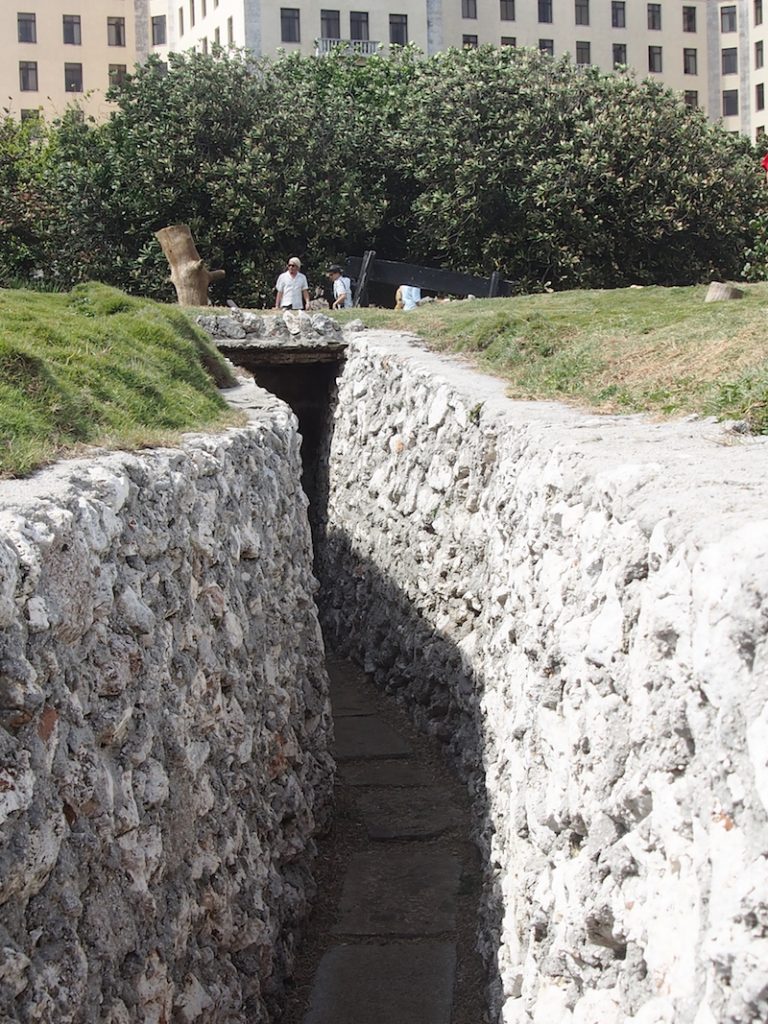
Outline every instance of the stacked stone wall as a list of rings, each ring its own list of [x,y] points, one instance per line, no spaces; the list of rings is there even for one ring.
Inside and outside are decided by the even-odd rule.
[[[555,405],[509,402],[501,385],[381,334],[351,347],[339,390],[328,460],[328,513],[321,553],[326,640],[356,658],[430,730],[442,738],[461,766],[475,795],[478,833],[488,864],[483,944],[493,968],[493,1019],[506,1024],[744,1023],[768,1020],[768,446],[764,438],[740,438],[709,422],[654,423],[640,418],[590,416]]]
[[[311,866],[315,834],[328,815],[331,774],[327,686],[314,599],[315,587],[295,419],[285,406],[254,388],[242,389],[251,424],[219,435],[190,438],[181,449],[65,462],[28,480],[0,483],[0,1020],[55,1023],[265,1022],[280,999],[282,982],[291,966],[296,927],[313,893]]]

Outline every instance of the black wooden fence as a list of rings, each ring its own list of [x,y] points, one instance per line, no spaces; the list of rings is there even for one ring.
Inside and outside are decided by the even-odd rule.
[[[357,281],[352,303],[356,306],[367,305],[367,287],[369,283],[388,284],[396,288],[402,285],[408,285],[448,295],[474,295],[478,297],[495,297],[511,295],[515,283],[503,279],[499,272],[494,272],[487,278],[446,270],[429,268],[415,265],[377,259],[375,251],[366,251],[363,257],[349,257],[345,268],[346,274]]]

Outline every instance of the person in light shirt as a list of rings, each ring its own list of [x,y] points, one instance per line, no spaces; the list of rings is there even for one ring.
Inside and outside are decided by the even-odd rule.
[[[301,261],[296,257],[291,257],[287,264],[287,270],[278,277],[276,284],[276,297],[275,308],[284,310],[288,309],[301,310],[309,307],[309,295],[307,278],[301,272]]]
[[[339,264],[334,264],[329,268],[328,275],[333,283],[333,289],[334,299],[332,308],[336,309],[347,308],[352,308],[353,304],[352,291],[350,278],[343,276],[343,269]]]
[[[401,285],[397,290],[396,295],[396,309],[410,310],[415,309],[418,304],[421,300],[421,291],[419,287],[405,285]]]

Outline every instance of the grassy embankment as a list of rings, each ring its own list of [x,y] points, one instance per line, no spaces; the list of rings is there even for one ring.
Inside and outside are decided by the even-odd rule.
[[[460,353],[487,370],[506,379],[512,397],[560,399],[605,412],[646,412],[662,415],[693,413],[746,420],[754,431],[768,432],[768,284],[746,285],[746,298],[734,302],[704,304],[705,288],[654,288],[576,292],[428,305],[409,313],[374,309],[335,314],[343,321],[359,316],[370,326],[415,332],[435,349]],[[174,444],[184,430],[219,428],[236,420],[216,391],[216,384],[229,383],[226,367],[205,337],[179,309],[129,297],[113,289],[91,284],[63,294],[0,290],[0,476],[19,476],[86,445],[114,448]]]
[[[678,288],[645,287],[606,291],[580,291],[502,299],[430,304],[407,313],[391,310],[365,309],[338,314],[345,321],[359,315],[371,327],[406,329],[420,335],[432,349],[462,353],[484,369],[507,379],[511,397],[563,400],[604,412],[648,412],[658,415],[700,414],[747,421],[754,432],[768,433],[768,284],[743,285],[747,295],[741,300],[704,304],[706,287]]]
[[[216,391],[231,382],[230,372],[204,334],[176,309],[131,297],[101,285],[88,284],[62,295],[0,289],[0,477],[21,476],[67,452],[77,451],[87,444],[110,448],[135,448],[176,442],[184,430],[221,427],[237,420]]]

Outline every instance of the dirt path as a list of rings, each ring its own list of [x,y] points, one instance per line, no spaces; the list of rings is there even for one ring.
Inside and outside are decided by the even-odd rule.
[[[401,711],[348,662],[329,659],[338,761],[335,820],[330,834],[321,842],[318,864],[318,897],[298,954],[294,983],[282,1024],[484,1024],[485,976],[475,945],[481,876],[478,852],[470,840],[470,817],[466,790],[445,766],[434,743],[416,732]]]

